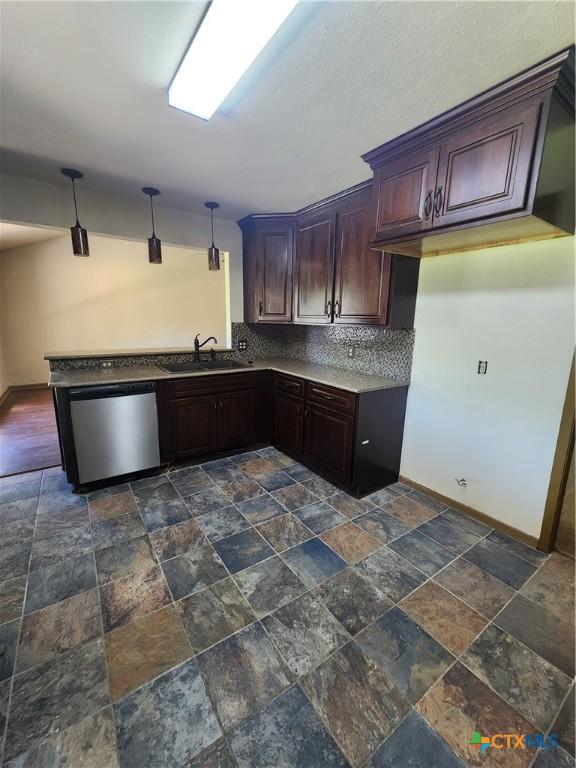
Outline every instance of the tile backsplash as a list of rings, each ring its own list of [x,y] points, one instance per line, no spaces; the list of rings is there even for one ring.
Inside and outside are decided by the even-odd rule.
[[[245,339],[248,343],[248,351],[236,353],[243,359],[283,358],[295,359],[368,373],[403,379],[410,379],[415,331],[411,329],[393,330],[370,326],[324,326],[284,325],[232,323],[232,347],[238,350],[238,339]],[[354,357],[348,357],[349,347],[354,347]]]

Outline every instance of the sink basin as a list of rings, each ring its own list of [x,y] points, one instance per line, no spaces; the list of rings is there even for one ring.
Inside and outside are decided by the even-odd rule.
[[[189,373],[213,370],[219,370],[236,369],[248,367],[247,363],[231,360],[212,360],[208,361],[192,362],[168,363],[161,369],[169,373]]]
[[[205,361],[200,363],[204,369],[209,370],[215,369],[218,370],[230,369],[243,368],[248,367],[248,364],[246,363],[234,360],[211,360],[209,361]]]

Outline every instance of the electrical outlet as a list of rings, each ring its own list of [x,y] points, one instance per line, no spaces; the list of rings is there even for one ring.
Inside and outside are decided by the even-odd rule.
[[[482,375],[487,373],[487,368],[488,362],[486,361],[478,361],[478,364],[477,373]]]
[[[354,358],[356,349],[354,346],[350,346],[349,348],[348,346],[348,358]]]
[[[112,366],[112,362],[110,361],[103,361],[102,363],[102,367],[105,368],[111,368]]]
[[[238,342],[238,350],[241,351],[247,351],[248,347],[248,341],[244,339],[239,339]]]

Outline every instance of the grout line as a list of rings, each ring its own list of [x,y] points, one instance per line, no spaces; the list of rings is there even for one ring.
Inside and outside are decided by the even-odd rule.
[[[273,646],[276,650],[279,656],[283,661],[286,665],[290,671],[290,668],[282,654],[273,639],[268,633],[265,628],[261,618],[257,617],[254,613],[255,617],[255,621],[245,626],[233,633],[215,643],[211,646],[207,648],[202,650],[200,653],[196,653],[192,647],[189,639],[188,634],[184,628],[184,631],[192,651],[192,656],[188,659],[176,665],[169,670],[165,670],[159,675],[155,678],[153,678],[137,688],[130,692],[127,696],[133,693],[146,685],[150,684],[154,680],[171,671],[171,669],[174,669],[193,658],[197,658],[199,656],[212,648],[219,643],[237,634],[255,623],[259,623],[267,637],[268,637]],[[168,590],[171,597],[172,603],[178,611],[177,604],[188,597],[194,595],[199,594],[205,590],[205,589],[209,589],[219,583],[228,578],[232,579],[232,582],[242,596],[243,600],[248,604],[253,612],[254,610],[244,595],[243,591],[239,589],[235,576],[238,574],[232,574],[229,570],[225,563],[222,563],[225,570],[228,574],[224,579],[220,579],[219,581],[205,587],[190,594],[185,596],[179,600],[175,600],[172,594],[170,587],[164,574],[162,568],[162,563],[168,561],[160,561],[158,553],[151,544],[152,555],[155,561],[161,569],[163,577],[167,584]],[[295,511],[287,510],[280,515],[268,519],[257,523],[253,523],[245,517],[241,511],[238,508],[237,504],[230,500],[230,504],[226,506],[233,506],[242,516],[246,520],[248,527],[244,530],[250,530],[250,527],[254,529],[263,541],[269,546],[269,542],[266,541],[258,529],[258,526],[271,521],[272,520],[282,517],[284,517],[289,514],[291,515],[302,524],[310,531],[312,538],[319,538],[325,531],[321,534],[317,534],[312,531],[303,523],[299,519],[294,513]],[[349,636],[348,640],[337,648],[328,656],[324,659],[317,665],[304,675],[297,676],[296,681],[292,685],[280,692],[280,694],[264,704],[263,707],[269,706],[275,698],[285,693],[294,685],[298,684],[306,675],[310,674],[313,670],[318,668],[322,664],[326,663],[329,659],[337,653],[346,645],[351,642],[356,642],[356,637],[351,635],[341,623],[334,617],[334,619],[342,630],[344,632]],[[267,615],[272,615],[283,608],[288,606],[292,603],[304,596],[309,594],[316,599],[320,599],[318,595],[313,594],[321,584],[325,584],[329,580],[343,571],[340,571],[336,574],[334,574],[321,582],[313,586],[314,587],[307,588],[301,593],[284,605],[272,611]],[[426,580],[423,584],[418,586],[416,589],[418,589],[426,583],[426,582],[431,581],[443,570],[448,567],[464,554],[479,542],[475,542],[474,544],[459,555],[455,554],[451,561],[448,564],[431,576],[425,574],[412,563],[411,563],[393,550],[389,550],[391,551],[414,568],[415,568],[422,573]],[[286,549],[281,552],[276,552],[272,546],[273,551],[274,550],[273,554],[269,557],[255,564],[256,565],[260,565],[266,561],[271,560],[275,557],[278,557],[281,562],[292,571],[297,578],[301,581],[300,577],[295,572],[288,563],[286,563],[282,557],[282,555],[300,545],[296,544]],[[493,623],[493,619],[489,619],[486,625],[480,633],[474,639],[467,647],[455,660],[453,664],[448,668],[447,668],[443,674],[447,674],[445,673],[467,652],[469,648],[489,625]],[[390,549],[387,545],[406,534],[402,534],[402,536],[396,537],[394,539],[390,539],[386,544],[382,543],[379,548],[362,560],[365,560],[373,554],[380,551],[385,548]],[[356,519],[362,516],[380,508],[376,507],[375,506],[373,510],[367,510],[367,512],[362,513],[355,518],[347,518],[341,523],[342,525],[348,522],[352,522],[354,523]],[[169,474],[165,476],[169,482],[170,481],[174,488],[175,488],[179,498],[183,500],[186,505],[186,499],[182,495],[178,489],[173,484]],[[98,593],[98,597],[100,598],[100,586],[99,582],[97,568],[96,570],[96,588]],[[104,640],[103,623],[103,619],[102,614],[101,603],[99,598],[100,615],[101,622],[102,628],[102,636]],[[525,583],[528,583],[529,580],[535,576],[541,566],[545,561],[544,559],[536,568],[535,572],[530,577]],[[348,563],[344,560],[346,564],[346,568],[351,570],[359,563]],[[519,590],[514,590],[513,588],[509,587],[514,593],[509,602],[511,602],[518,593],[519,595]],[[230,731],[226,732],[224,728],[222,728],[223,734],[227,744],[229,743],[227,736]],[[456,595],[453,596],[459,600],[472,610],[475,610],[464,601]],[[321,599],[320,602],[324,609],[332,616],[333,616],[330,610],[324,604]],[[213,542],[206,538],[208,543],[217,555],[218,554],[213,545]],[[327,498],[318,499],[318,501],[323,502],[329,504],[328,499],[331,497],[325,497]],[[271,493],[264,489],[262,495],[268,495],[274,499]],[[138,514],[142,520],[142,516],[140,506],[137,503]],[[92,549],[94,561],[95,568],[96,568],[95,557],[96,548],[95,550],[94,546]],[[407,597],[411,594],[417,590],[414,590],[401,598],[399,602]],[[147,530],[144,524],[145,532],[145,536],[149,539],[150,534]],[[214,487],[221,490],[220,486],[212,480]],[[437,517],[442,514],[445,510],[434,515],[430,519]],[[202,515],[191,516],[190,520],[191,519],[196,519],[202,517]],[[334,740],[338,743],[331,731],[328,727],[328,731]],[[220,541],[226,538],[228,538],[231,536],[225,536],[218,539],[214,541]],[[133,539],[127,539],[116,544],[126,543]],[[485,536],[479,537],[479,541],[488,536],[491,531],[490,531]],[[214,710],[219,721],[216,707],[213,705]],[[362,631],[375,622],[372,622],[360,631]],[[23,611],[24,609],[26,596],[25,594],[23,604]],[[399,604],[392,601],[393,606],[397,606]],[[197,494],[195,493],[191,494],[187,494],[187,496],[193,496]],[[403,494],[399,494],[399,498],[404,495],[408,495],[405,493]],[[414,527],[409,530],[413,531],[418,529]],[[7,732],[8,716],[7,717],[7,722],[5,732]],[[333,551],[331,547],[324,542],[323,543],[327,546]],[[234,466],[238,466],[241,470],[241,464],[238,465],[234,464]],[[412,705],[409,711],[411,711],[415,708]],[[90,528],[91,530],[92,521],[90,518]],[[26,591],[27,591],[28,584],[28,580],[27,578]],[[145,615],[150,615],[156,612],[155,611]],[[112,583],[116,579],[114,579],[107,583]],[[36,514],[35,525],[37,521],[37,512]],[[236,573],[240,573],[247,569],[241,569],[243,570]],[[207,695],[209,696],[207,686],[206,688]],[[125,574],[125,576],[133,575],[135,574]],[[131,486],[130,489],[135,499]],[[124,697],[123,697],[117,701],[122,701]],[[253,713],[247,717],[250,717],[256,713]],[[108,672],[107,662],[106,660],[106,667]],[[247,719],[245,718],[240,722],[243,722]],[[297,484],[303,485],[297,481],[296,480]],[[165,528],[171,527],[173,526],[165,526]],[[167,606],[162,606],[159,610]],[[201,490],[196,493],[200,493],[203,491]],[[261,708],[256,711],[261,711],[262,707]],[[175,559],[173,558],[169,558],[168,560]],[[11,685],[13,687],[13,679]],[[238,723],[234,728],[238,727]],[[205,490],[212,490],[210,489],[202,489]],[[304,583],[303,585],[305,588],[306,586]],[[391,734],[387,736],[388,739]],[[483,616],[484,619],[488,618]],[[279,471],[282,471],[282,467]],[[255,479],[254,477],[249,479]],[[186,522],[185,520],[180,522]],[[333,529],[327,529],[332,531]],[[109,546],[115,546],[114,544]],[[253,565],[248,567],[254,567]],[[499,614],[496,614],[495,618]],[[126,626],[125,624],[120,626]],[[381,747],[377,747],[378,750]],[[500,695],[495,692],[498,696]],[[342,752],[345,754],[343,749]],[[387,510],[382,510],[385,512]],[[202,527],[200,523],[198,524]],[[336,528],[340,526],[337,525]],[[439,542],[434,542],[437,544]],[[451,594],[449,590],[447,591]],[[377,621],[378,619],[373,620]],[[233,536],[234,534],[230,534]],[[376,584],[375,586],[378,588]],[[119,627],[115,629],[119,629]],[[569,695],[569,691],[567,695]],[[311,539],[307,540],[310,541]],[[337,556],[341,557],[340,555]],[[109,691],[110,693],[110,686]]]
[[[40,490],[42,486],[44,471],[42,473],[36,504],[36,510],[34,514],[34,523],[30,540],[30,551],[28,557],[25,588],[19,622],[19,626],[16,640],[13,665],[11,675],[9,679],[9,693],[5,716],[6,721],[4,725],[2,736],[0,740],[0,765],[2,765],[4,760],[8,728],[10,723],[15,681],[15,672],[17,665],[19,648],[21,639],[23,621],[28,591],[30,572],[30,568],[32,560],[32,548],[35,530],[38,518],[38,508],[40,497]]]

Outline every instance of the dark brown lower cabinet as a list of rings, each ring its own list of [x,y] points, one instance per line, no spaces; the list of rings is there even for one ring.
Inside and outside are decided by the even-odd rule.
[[[255,372],[205,377],[176,379],[157,383],[162,461],[175,463],[216,452],[240,448],[269,438],[269,426],[268,421],[269,399],[267,391],[268,376],[266,372]]]
[[[274,397],[274,426],[273,441],[277,447],[296,457],[300,457],[303,449],[303,426],[304,402],[302,398],[294,397],[276,390]]]
[[[305,409],[304,428],[304,447],[303,458],[345,482],[349,482],[351,471],[351,460],[353,445],[354,419],[350,416],[312,404],[308,404]]]
[[[257,417],[257,390],[254,388],[235,392],[225,392],[217,397],[218,409],[218,442],[220,450],[229,449],[245,446],[258,440]]]
[[[266,441],[358,497],[369,493],[397,480],[399,472],[407,386],[357,394],[287,375],[256,372],[176,379],[157,383],[162,461],[176,464],[193,458],[243,448]]]
[[[408,386],[357,394],[278,373],[275,378],[273,403],[274,413],[274,426],[272,441],[275,446],[354,495],[362,496],[397,480],[399,475],[404,419]],[[300,392],[299,396],[289,392]]]
[[[171,460],[175,462],[182,461],[195,455],[213,452],[218,450],[218,417],[215,397],[210,395],[198,395],[172,401],[169,405],[169,425],[171,437]]]

